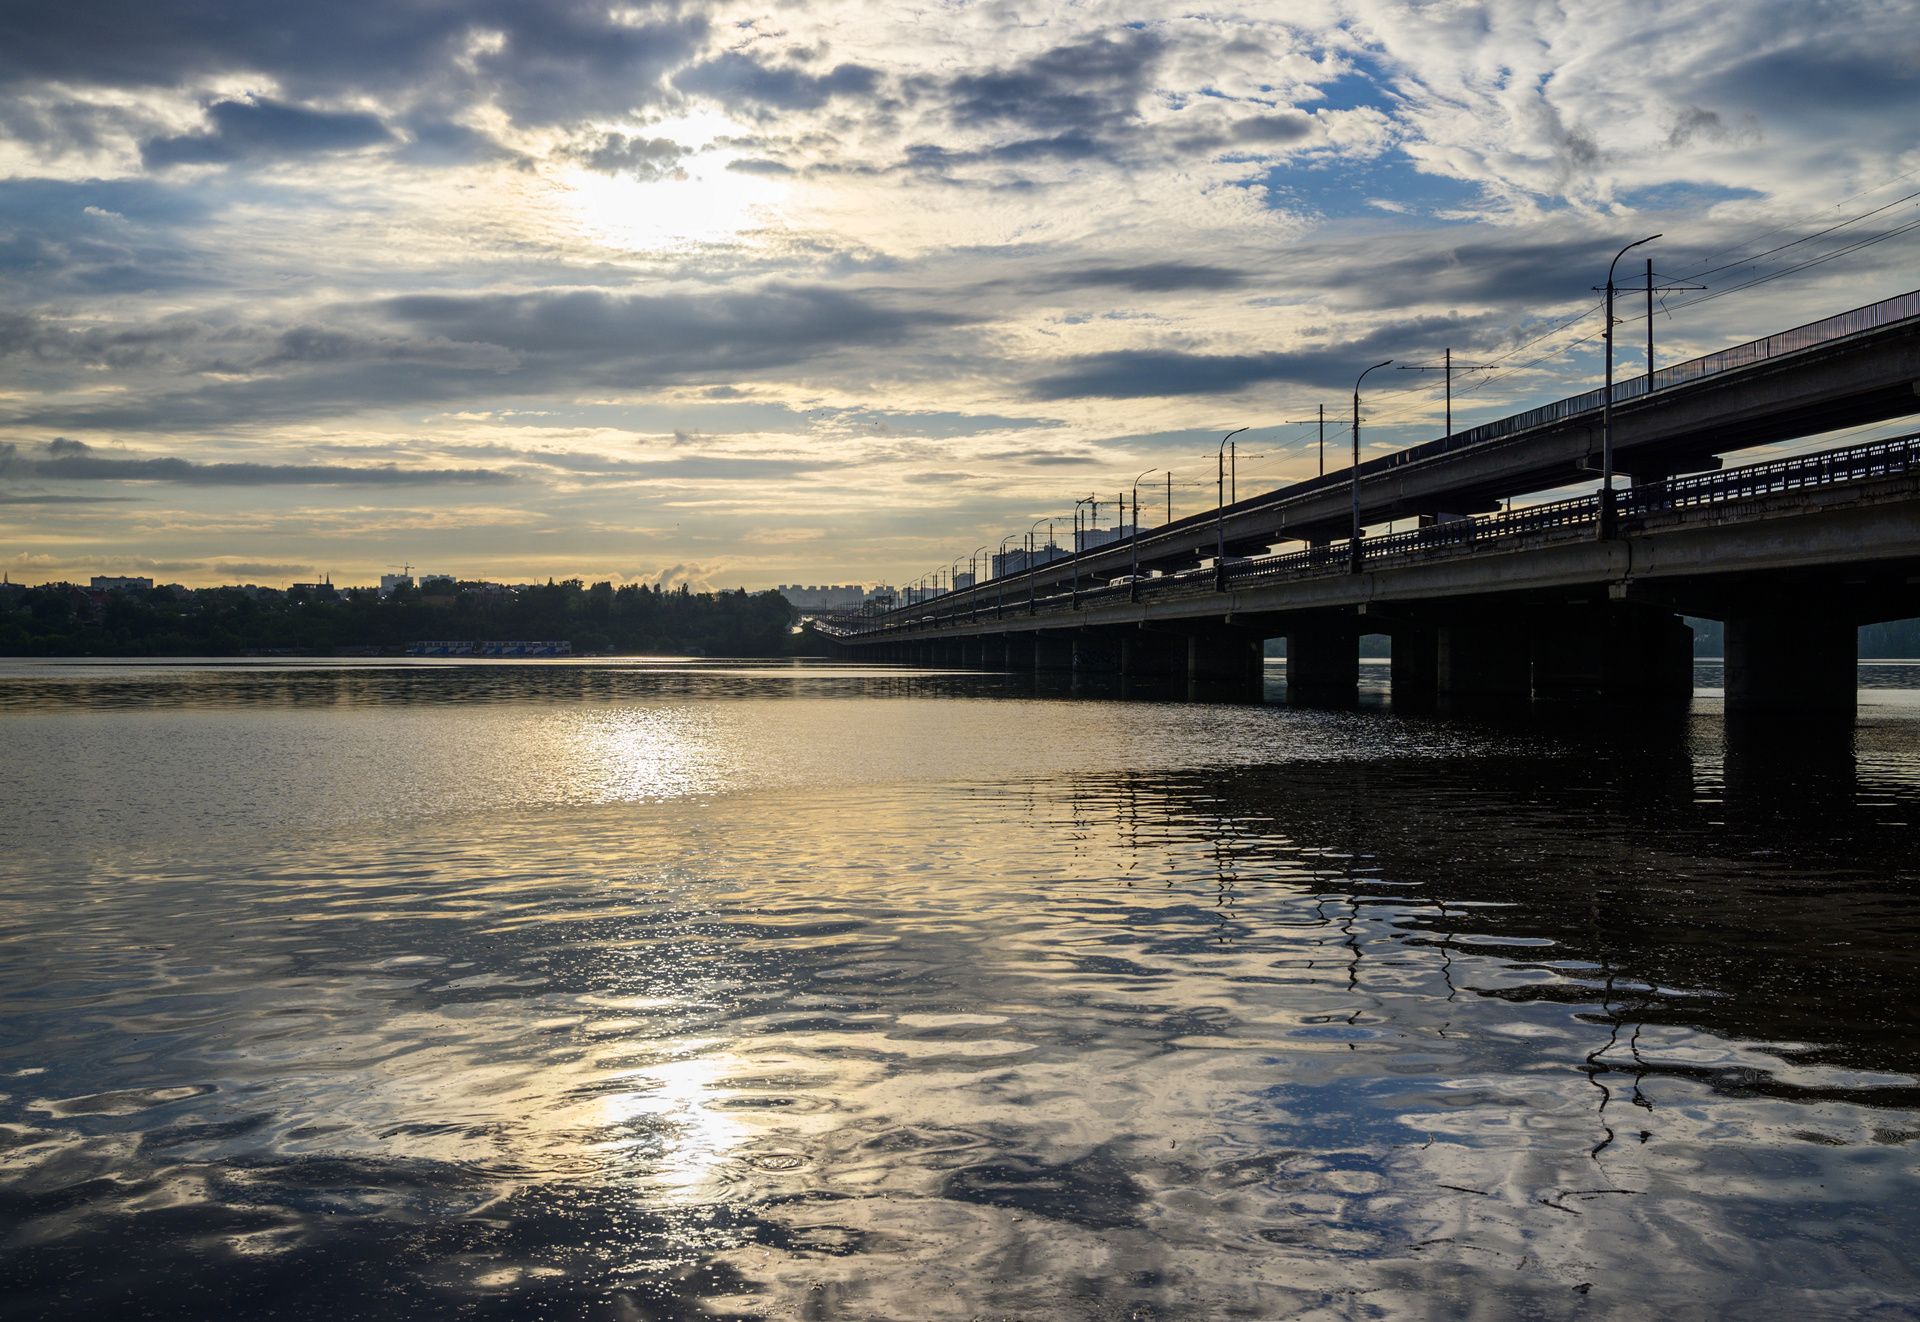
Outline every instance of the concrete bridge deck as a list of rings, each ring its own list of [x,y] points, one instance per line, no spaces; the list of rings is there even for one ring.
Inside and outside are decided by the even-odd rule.
[[[1754,446],[1920,413],[1920,290],[1682,363],[1614,385],[1615,467],[1638,486],[1719,466],[1721,456]],[[1416,516],[1487,512],[1501,499],[1598,479],[1604,392],[1595,390],[1363,463],[1358,471],[1363,525]],[[1005,584],[1042,594],[1073,581],[1094,585],[1139,568],[1171,572],[1197,565],[1223,547],[1229,555],[1257,554],[1290,541],[1321,543],[1349,536],[1353,478],[1350,470],[1294,484],[951,595],[959,601],[990,599]]]
[[[1691,691],[1691,644],[1679,613],[1727,620],[1730,708],[1852,710],[1853,633],[1858,624],[1920,614],[1920,433],[1906,437],[1646,485],[1622,494],[1617,536],[1597,538],[1598,499],[1590,497],[1364,539],[1357,573],[1347,543],[1258,559],[1226,570],[1176,574],[1120,586],[1019,597],[1020,579],[946,596],[879,619],[827,622],[822,631],[851,656],[1066,670],[1233,685],[1256,675],[1261,639],[1288,638],[1290,694],[1297,701],[1343,701],[1353,695],[1360,635],[1383,632],[1394,638],[1394,698],[1556,696],[1671,701]]]

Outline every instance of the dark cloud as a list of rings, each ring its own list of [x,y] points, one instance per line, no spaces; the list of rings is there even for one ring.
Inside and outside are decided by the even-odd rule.
[[[518,155],[486,134],[447,119],[430,115],[419,115],[404,120],[401,126],[407,134],[407,140],[396,152],[397,158],[409,163],[431,167],[457,166],[489,161],[520,159]]]
[[[1231,393],[1268,382],[1284,382],[1323,389],[1349,388],[1357,372],[1384,356],[1419,356],[1449,331],[1464,332],[1459,323],[1449,318],[1425,318],[1389,326],[1353,340],[1295,351],[1242,354],[1207,354],[1168,350],[1120,350],[1068,359],[1059,370],[1031,382],[1029,394],[1042,399],[1082,397],[1139,398]]]
[[[672,0],[645,0],[615,7],[600,0],[471,0],[330,0],[328,4],[264,5],[245,0],[213,0],[182,7],[140,0],[13,0],[8,7],[0,53],[0,85],[28,83],[125,87],[193,87],[226,75],[265,75],[296,98],[329,98],[353,91],[415,96],[430,89],[452,103],[494,100],[517,122],[555,124],[597,113],[616,114],[660,99],[664,74],[693,56],[708,34],[707,17]]]
[[[246,160],[270,160],[363,149],[392,141],[392,135],[378,118],[368,114],[322,111],[265,99],[217,101],[206,110],[209,126],[206,132],[151,140],[142,146],[142,160],[150,169],[183,164],[215,164]]]
[[[591,290],[470,295],[414,295],[387,300],[380,309],[413,329],[452,341],[493,345],[533,361],[558,360],[577,365],[613,361],[640,371],[641,379],[658,380],[671,375],[795,363],[842,347],[892,342],[924,328],[958,324],[967,319],[957,312],[930,308],[899,309],[849,292],[818,286],[771,285],[757,289],[708,294],[638,295]]]
[[[1056,277],[1054,283],[1063,287],[1120,288],[1141,292],[1174,292],[1184,290],[1223,290],[1237,288],[1247,283],[1248,275],[1244,272],[1217,266],[1170,260],[1122,266],[1094,266],[1064,273]]]
[[[1283,145],[1298,142],[1306,138],[1313,132],[1314,122],[1311,116],[1299,110],[1235,120],[1226,136],[1235,143],[1255,145]]]
[[[590,169],[610,174],[625,174],[644,181],[663,178],[674,174],[686,153],[686,148],[668,139],[631,137],[617,133],[608,133],[574,152],[574,158]]]
[[[775,160],[764,158],[747,158],[733,161],[728,164],[727,169],[743,173],[767,175],[790,175],[795,173],[792,167]]]
[[[846,62],[823,74],[812,74],[799,67],[766,65],[741,52],[728,52],[680,71],[673,79],[675,87],[684,92],[707,96],[728,105],[792,111],[817,109],[836,97],[873,95],[881,77],[876,69]]]
[[[44,493],[0,493],[0,506],[33,506],[92,505],[122,503],[136,503],[141,498],[124,496],[100,495],[79,495]]]
[[[235,377],[93,403],[12,411],[7,420],[18,426],[93,430],[216,429],[241,421],[286,420],[455,401],[468,408],[552,390],[619,389],[675,383],[737,382],[752,373],[787,367],[851,349],[893,349],[930,330],[965,324],[971,317],[944,307],[904,306],[825,286],[772,285],[714,293],[624,294],[595,290],[408,296],[329,309],[327,322],[294,327],[206,326],[182,318],[128,326],[14,332],[13,352],[32,352],[45,361],[89,362],[107,355],[119,363]],[[8,347],[8,323],[0,322],[0,348]]]
[[[406,469],[391,465],[356,466],[230,462],[205,463],[172,457],[135,458],[104,455],[86,443],[55,437],[37,457],[12,443],[0,443],[0,476],[65,481],[144,481],[206,486],[494,484],[514,481],[513,474],[487,469]]]
[[[1149,91],[1165,46],[1161,38],[1148,31],[1136,30],[1056,47],[1023,63],[953,78],[943,90],[953,119],[964,127],[986,127],[1005,124],[1024,125],[1040,136],[1055,137],[1076,132],[1091,137],[1134,117],[1139,100]]]

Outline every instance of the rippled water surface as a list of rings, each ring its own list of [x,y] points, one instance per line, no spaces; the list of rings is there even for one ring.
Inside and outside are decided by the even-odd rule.
[[[0,1311],[24,1317],[1081,1318],[1913,1317],[1920,1309],[1920,850],[1920,666],[1867,666],[1855,729],[1725,725],[1708,665],[1690,715],[1646,726],[1577,716],[1470,722],[1394,716],[1375,682],[1359,712],[1065,699],[1010,678],[792,664],[0,665]]]

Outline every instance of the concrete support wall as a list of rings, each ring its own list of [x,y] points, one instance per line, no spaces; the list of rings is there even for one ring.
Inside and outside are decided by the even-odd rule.
[[[1351,620],[1333,620],[1291,625],[1287,633],[1287,699],[1290,705],[1327,706],[1349,706],[1357,700],[1359,630]]]
[[[1033,634],[1034,669],[1039,672],[1070,672],[1073,664],[1073,646],[1070,634],[1040,631]]]
[[[1592,700],[1639,705],[1684,706],[1692,696],[1692,631],[1676,615],[1658,608],[1624,602],[1611,602],[1590,606],[1572,607],[1535,618],[1533,630],[1533,696],[1545,701]]]
[[[1135,629],[1122,636],[1122,674],[1128,681],[1140,684],[1183,684],[1187,681],[1189,643],[1187,639],[1181,635]]]
[[[1396,627],[1393,633],[1390,666],[1392,706],[1399,711],[1418,711],[1431,709],[1438,694],[1439,670],[1439,633],[1434,627]]]
[[[1241,700],[1260,697],[1263,669],[1263,647],[1261,637],[1249,631],[1226,628],[1190,632],[1186,638],[1188,696],[1196,698]]]
[[[1726,710],[1730,713],[1822,713],[1849,714],[1855,711],[1857,683],[1857,630],[1850,618],[1836,618],[1808,613],[1781,611],[1726,619],[1724,626]]]
[[[1437,630],[1436,665],[1436,687],[1439,698],[1454,700],[1528,700],[1531,696],[1531,648],[1527,629],[1517,620],[1499,624],[1481,622],[1444,624]]]
[[[1072,637],[1072,668],[1077,677],[1098,676],[1118,676],[1122,671],[1123,651],[1121,636],[1117,631],[1101,630],[1082,630]]]

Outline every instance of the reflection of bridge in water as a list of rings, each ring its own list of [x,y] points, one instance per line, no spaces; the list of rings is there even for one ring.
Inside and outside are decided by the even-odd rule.
[[[1910,1025],[1902,1010],[1920,989],[1912,959],[1913,908],[1900,898],[1915,876],[1908,835],[1920,807],[1920,780],[1855,767],[1851,739],[1780,740],[1774,722],[1752,729],[1653,724],[1632,737],[1584,734],[1573,724],[1536,727],[1525,752],[1502,742],[1402,760],[1311,760],[1195,771],[1175,778],[1150,771],[1087,778],[1087,791],[1110,802],[1137,796],[1147,831],[1160,814],[1219,822],[1221,897],[1239,909],[1268,879],[1296,884],[1303,858],[1329,915],[1328,958],[1350,961],[1349,984],[1358,996],[1376,979],[1397,988],[1418,966],[1463,999],[1543,1000],[1591,1009],[1598,1082],[1635,1088],[1652,1075],[1682,1076],[1723,1094],[1856,1102],[1904,1110],[1920,1103]],[[1638,1031],[1665,1025],[1702,1029],[1729,1043],[1765,1044],[1798,1064],[1870,1072],[1841,1086],[1732,1060],[1638,1059],[1630,1047]],[[1541,977],[1475,981],[1475,959],[1523,969],[1538,962]],[[1908,755],[1910,734],[1894,732],[1899,757]]]
[[[1724,620],[1729,710],[1852,709],[1857,626],[1920,614],[1920,434],[1726,469],[1722,454],[1920,413],[1920,290],[1615,386],[1611,448],[1632,484],[1615,495],[1609,518],[1599,494],[1496,513],[1500,500],[1567,486],[1600,468],[1603,402],[1595,391],[1289,487],[875,617],[841,616],[815,626],[844,654],[873,660],[1110,675],[1145,684],[1234,689],[1258,678],[1262,639],[1287,638],[1290,700],[1338,704],[1354,697],[1361,635],[1390,635],[1395,703],[1440,699],[1587,698],[1658,704],[1683,701],[1691,691],[1691,637],[1681,614]],[[1366,537],[1365,526],[1415,516],[1420,527]]]

